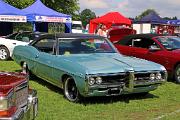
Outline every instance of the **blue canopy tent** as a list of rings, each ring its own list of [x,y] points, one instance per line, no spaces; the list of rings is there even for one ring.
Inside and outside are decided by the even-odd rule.
[[[166,24],[166,21],[162,19],[159,15],[156,14],[158,13],[152,12],[142,18],[137,22],[141,23],[145,23],[158,24]]]
[[[44,23],[44,25],[47,23],[51,22],[52,23],[56,23],[58,22],[65,23],[65,32],[71,32],[71,16],[69,15],[63,14],[55,11],[45,6],[40,0],[36,0],[36,2],[35,2],[30,6],[24,9],[22,9],[23,12],[27,12],[26,17],[27,15],[27,21],[32,22],[33,24],[33,30],[36,31],[38,30],[38,24]],[[45,27],[44,29],[46,29]]]
[[[167,24],[171,25],[180,26],[180,20],[167,20],[167,22],[166,20]]]
[[[12,33],[13,31],[13,22],[27,22],[26,15],[25,17],[24,12],[8,4],[1,0],[0,1],[0,36],[2,35],[6,35]]]

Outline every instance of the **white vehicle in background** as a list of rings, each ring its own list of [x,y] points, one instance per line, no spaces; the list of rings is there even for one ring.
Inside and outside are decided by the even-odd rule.
[[[30,41],[37,37],[38,37],[39,33],[40,34],[39,32],[35,33],[28,31],[24,31],[26,32],[19,32],[8,35],[9,36],[0,37],[0,60],[8,60],[12,55],[13,51],[15,47],[15,46],[20,45],[25,45],[29,44]]]
[[[83,33],[83,29],[82,22],[80,21],[72,21],[72,33]]]

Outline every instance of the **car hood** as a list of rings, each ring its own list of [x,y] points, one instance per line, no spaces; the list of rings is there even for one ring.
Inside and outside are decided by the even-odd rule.
[[[97,54],[90,54],[72,55],[66,56],[65,59],[72,62],[76,67],[76,65],[80,65],[82,67],[86,70],[86,74],[90,74],[105,73],[109,73],[126,72],[131,70],[136,71],[147,71],[158,70],[162,70],[161,68],[162,66],[158,64],[141,59],[130,57],[123,56],[117,53],[110,54],[110,53],[105,54],[101,54],[95,53]]]
[[[175,49],[177,50],[173,50],[172,53],[177,54],[179,55],[180,53],[180,49]]]

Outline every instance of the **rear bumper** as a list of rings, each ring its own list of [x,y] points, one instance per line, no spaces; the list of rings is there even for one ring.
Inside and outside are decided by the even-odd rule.
[[[28,101],[27,105],[24,106],[17,109],[17,111],[10,117],[0,117],[0,120],[30,120],[34,119],[37,115],[38,109],[38,104],[37,91],[35,90],[29,90]]]

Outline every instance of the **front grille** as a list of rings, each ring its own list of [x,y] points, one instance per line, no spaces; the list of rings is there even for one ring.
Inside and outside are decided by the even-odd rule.
[[[17,107],[25,105],[27,103],[28,95],[28,85],[27,81],[21,84],[16,87],[16,91],[14,92],[16,92],[15,97],[16,97],[16,101],[15,102],[16,106],[19,106]]]
[[[151,73],[135,73],[135,81],[139,81],[144,80],[145,81],[150,80],[150,77],[149,77]]]
[[[119,74],[110,74],[106,76],[101,76],[102,78],[102,85],[109,85],[120,84],[125,83],[126,85],[129,84],[129,74],[127,73],[121,73]]]

